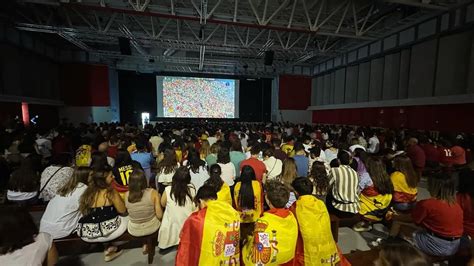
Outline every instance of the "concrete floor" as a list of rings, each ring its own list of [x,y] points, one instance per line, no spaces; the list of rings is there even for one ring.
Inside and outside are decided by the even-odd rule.
[[[104,261],[104,255],[100,252],[81,255],[73,260],[69,261],[64,261],[63,265],[67,266],[84,265],[92,265],[96,266],[103,265],[119,265],[142,266],[147,265],[147,256],[142,254],[141,248],[124,250],[124,253],[113,261],[108,263]],[[383,225],[377,224],[371,232],[358,233],[348,227],[339,228],[339,240],[338,244],[344,254],[350,253],[351,251],[360,250],[364,251],[370,249],[367,241],[374,240],[379,237],[383,237],[387,236],[387,232]],[[158,247],[153,264],[163,266],[170,266],[174,265],[176,250],[165,255],[158,254]],[[429,198],[429,194],[426,188],[426,183],[422,179],[418,193],[418,200]],[[72,259],[63,256],[60,260],[65,259]]]

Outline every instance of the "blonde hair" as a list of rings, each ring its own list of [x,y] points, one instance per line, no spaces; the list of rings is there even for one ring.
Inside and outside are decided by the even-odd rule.
[[[203,160],[204,159],[211,153],[211,148],[209,142],[206,140],[202,140],[200,151],[200,156]]]
[[[288,158],[283,162],[281,175],[279,176],[279,180],[289,188],[293,187],[291,185],[297,176],[297,169],[296,164],[294,159],[290,157],[291,158]]]
[[[67,183],[65,183],[62,187],[58,189],[57,194],[63,197],[67,196],[68,195],[74,191],[76,187],[79,183],[87,184],[91,171],[90,167],[81,166],[80,167],[76,167],[73,173],[73,174]]]

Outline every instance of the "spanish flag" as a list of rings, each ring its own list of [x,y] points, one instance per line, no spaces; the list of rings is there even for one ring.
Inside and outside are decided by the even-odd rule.
[[[392,200],[392,194],[380,194],[374,186],[366,187],[362,192],[360,196],[360,209],[359,213],[364,216],[365,219],[372,221],[379,221],[383,220]]]
[[[234,201],[236,208],[239,212],[241,217],[241,223],[252,223],[256,221],[261,215],[263,211],[263,200],[262,187],[260,182],[253,180],[252,185],[254,196],[254,209],[249,210],[243,209],[239,206],[239,195],[241,186],[241,182],[237,183],[234,188]]]
[[[290,261],[294,258],[296,245],[298,234],[298,224],[293,214],[288,209],[272,209],[269,211],[264,213],[264,215],[256,221],[253,236],[249,237],[248,241],[244,246],[242,252],[244,265],[278,265],[286,263]]]
[[[184,224],[180,236],[180,242],[176,256],[175,265],[180,266],[203,265],[201,266],[220,265],[240,265],[240,250],[239,246],[240,234],[240,220],[239,213],[233,209],[231,205],[223,201],[217,200],[207,202],[207,207],[196,212],[189,217]]]
[[[296,265],[300,266],[307,265],[336,265],[340,260],[337,247],[331,231],[330,216],[324,203],[312,195],[305,195],[299,197],[299,198],[292,207],[292,211],[295,213],[299,227],[299,232],[295,258],[292,265]]]
[[[232,199],[231,194],[230,187],[224,182],[220,189],[217,193],[217,200],[223,201],[228,203],[228,204],[232,206]]]

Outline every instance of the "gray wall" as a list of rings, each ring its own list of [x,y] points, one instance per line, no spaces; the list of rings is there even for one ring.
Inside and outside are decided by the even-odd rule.
[[[463,32],[459,32],[426,38],[422,41],[377,55],[367,60],[357,62],[321,73],[314,78],[312,92],[312,106],[321,106],[335,104],[358,103],[391,100],[399,100],[469,94],[474,92],[474,30],[471,29]],[[403,34],[403,38],[414,38],[413,33],[409,31]],[[386,50],[392,45],[387,40],[381,49]],[[423,30],[428,32],[432,30],[432,25],[428,23]],[[424,34],[421,30],[418,34]],[[380,49],[376,47],[372,49]]]

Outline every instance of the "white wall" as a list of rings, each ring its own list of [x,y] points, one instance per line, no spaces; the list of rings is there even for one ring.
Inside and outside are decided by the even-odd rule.
[[[94,106],[66,106],[60,108],[60,119],[67,118],[69,122],[76,124],[83,122],[86,123],[97,122],[95,123],[106,122],[110,122],[114,121],[114,114],[110,107]]]
[[[279,122],[281,121],[294,123],[311,124],[312,122],[312,111],[302,110],[281,110],[280,109],[281,113],[279,116],[277,121]]]

